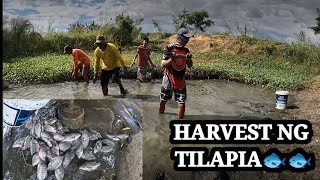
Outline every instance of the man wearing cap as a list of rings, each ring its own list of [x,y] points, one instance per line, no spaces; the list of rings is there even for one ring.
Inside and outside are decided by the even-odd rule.
[[[94,70],[94,75],[93,82],[95,82],[97,78],[100,67],[101,65],[101,72],[100,76],[103,95],[106,96],[108,95],[108,84],[110,79],[112,78],[113,82],[117,83],[119,86],[121,95],[122,94],[126,94],[127,92],[124,88],[120,80],[119,73],[120,75],[120,67],[122,67],[124,71],[125,75],[126,74],[128,73],[127,68],[123,59],[120,53],[115,45],[111,43],[108,43],[103,35],[97,35],[95,45],[99,46],[95,49],[94,54],[94,63],[95,61]]]
[[[132,62],[132,66],[135,65],[135,61],[138,57],[138,61],[137,63],[138,67],[137,74],[137,79],[141,81],[141,82],[145,82],[151,80],[151,77],[148,77],[148,73],[152,74],[151,73],[150,64],[153,68],[154,66],[154,65],[150,57],[151,53],[149,48],[148,46],[149,42],[149,38],[145,37],[142,44],[138,46],[137,50],[137,54],[135,56]]]
[[[174,93],[176,102],[178,102],[178,119],[183,119],[185,112],[185,104],[187,97],[187,93],[185,80],[185,76],[186,66],[191,68],[193,64],[192,60],[192,56],[188,48],[185,47],[188,42],[189,42],[189,38],[194,36],[186,29],[182,28],[177,31],[177,38],[176,42],[169,46],[167,46],[163,55],[162,66],[164,69],[164,74],[160,94],[160,102],[159,113],[164,113],[165,107],[168,100],[172,99],[172,96]]]
[[[89,77],[88,79],[90,68],[90,56],[80,49],[74,49],[67,45],[67,46],[64,47],[64,54],[72,54],[73,58],[73,67],[72,78],[76,79],[77,80],[79,79],[78,74],[79,69],[82,70],[82,75],[85,81],[85,82],[89,83]]]

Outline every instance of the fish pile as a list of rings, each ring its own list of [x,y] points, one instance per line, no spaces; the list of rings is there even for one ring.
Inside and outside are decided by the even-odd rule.
[[[96,161],[95,154],[100,153],[105,154],[110,153],[114,153],[119,144],[123,145],[129,139],[129,135],[125,134],[113,135],[106,134],[100,135],[102,134],[90,128],[83,130],[70,130],[64,126],[62,122],[55,117],[55,111],[50,108],[49,110],[40,112],[25,125],[30,129],[30,136],[17,139],[12,146],[14,148],[19,148],[22,150],[29,150],[32,157],[32,166],[37,166],[37,176],[39,180],[43,180],[48,176],[48,171],[54,171],[55,177],[59,180],[63,179],[65,172],[65,170],[75,157],[86,161],[78,168],[83,171],[92,171],[98,169],[102,163]],[[42,117],[46,114],[46,118]]]

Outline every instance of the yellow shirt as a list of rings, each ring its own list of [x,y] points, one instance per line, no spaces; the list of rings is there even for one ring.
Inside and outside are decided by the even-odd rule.
[[[108,70],[110,70],[116,67],[121,67],[125,66],[125,63],[120,53],[117,49],[115,45],[111,43],[107,43],[107,46],[105,51],[103,51],[98,47],[95,49],[94,54],[94,73],[97,74],[100,69],[100,65],[101,67],[101,69]]]

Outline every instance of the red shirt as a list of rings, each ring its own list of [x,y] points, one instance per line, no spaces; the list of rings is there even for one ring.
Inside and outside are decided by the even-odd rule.
[[[137,50],[138,56],[138,66],[148,66],[149,64],[150,55],[151,55],[150,49],[142,45],[139,45]]]

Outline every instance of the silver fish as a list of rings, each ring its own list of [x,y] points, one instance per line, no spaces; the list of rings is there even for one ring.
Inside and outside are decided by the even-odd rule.
[[[68,128],[64,127],[63,127],[62,131],[65,133],[69,133],[70,131]]]
[[[36,136],[36,138],[40,138],[41,136],[42,127],[40,123],[36,123],[34,127],[34,131]]]
[[[96,142],[94,148],[93,152],[96,153],[102,148],[102,141],[100,140]]]
[[[64,136],[58,133],[53,133],[53,139],[57,141],[62,141],[64,138]]]
[[[52,126],[48,125],[44,125],[44,130],[47,132],[52,133],[56,133],[56,129]]]
[[[94,134],[96,137],[101,138],[102,138],[101,134],[98,132],[92,129],[89,129],[91,133],[89,134]]]
[[[39,154],[37,153],[35,153],[32,158],[32,166],[35,166],[39,163],[40,159]]]
[[[47,145],[47,146],[51,148],[53,146],[50,140],[48,139],[50,138],[41,137],[41,138]]]
[[[61,141],[69,141],[69,142],[77,140],[81,135],[80,133],[70,133],[64,136],[66,137]]]
[[[47,157],[47,152],[44,146],[40,146],[39,152],[39,156],[41,160],[45,161],[46,155]]]
[[[139,132],[140,128],[137,124],[137,123],[134,119],[130,114],[131,113],[127,113],[123,111],[120,111],[121,118],[122,116],[130,126],[130,127],[133,131],[135,133]]]
[[[44,138],[53,139],[53,136],[49,133],[45,131],[42,131],[40,135],[41,138]]]
[[[40,152],[39,151],[40,146],[37,140],[36,139],[32,139],[30,142],[30,148],[31,156],[35,154],[36,152]]]
[[[65,157],[61,156],[56,156],[48,165],[48,170],[55,170],[59,168],[62,164],[63,162],[63,158]]]
[[[85,130],[84,131],[80,131],[81,135],[81,141],[85,149],[87,147],[89,143],[90,137],[89,133]]]
[[[72,144],[71,149],[74,150],[81,145],[81,142],[79,141],[73,141]]]
[[[70,150],[66,152],[64,156],[63,165],[64,168],[66,168],[70,163],[75,156],[75,152],[72,150]]]
[[[106,134],[107,138],[108,138],[113,141],[117,142],[120,141],[120,138],[114,135],[112,135]]]
[[[48,150],[47,153],[47,158],[50,162],[51,161],[58,156],[59,155],[57,155],[50,150]]]
[[[63,130],[64,126],[63,125],[60,121],[56,121],[55,125],[56,125],[57,130]]]
[[[102,146],[102,149],[101,147],[100,152],[105,153],[109,153],[114,150],[114,148],[110,146]]]
[[[56,118],[49,118],[51,119],[47,119],[43,122],[45,123],[43,124],[50,125],[54,124],[57,120]]]
[[[20,138],[18,139],[13,143],[12,147],[15,148],[21,148],[22,149],[24,145],[25,139],[24,138]]]
[[[78,168],[81,170],[86,171],[92,171],[97,169],[100,165],[100,163],[98,162],[92,161],[88,161],[90,162],[86,162]]]
[[[59,143],[59,147],[60,151],[63,151],[64,152],[70,148],[71,148],[72,143],[67,141],[65,142],[61,142]]]
[[[83,145],[81,144],[80,146],[76,148],[75,153],[76,151],[76,155],[78,158],[79,159],[82,157],[83,153]]]
[[[81,157],[82,159],[90,161],[88,160],[95,160],[96,159],[91,150],[87,149],[85,149],[84,148],[83,153]]]
[[[54,154],[59,155],[59,145],[56,141],[52,141],[52,145],[53,145],[51,149],[51,150]]]
[[[46,178],[47,174],[47,165],[45,161],[40,160],[37,166],[37,176],[39,180],[44,180]]]
[[[55,176],[57,180],[62,180],[64,176],[65,172],[64,168],[65,167],[61,166],[59,168],[55,170]]]
[[[113,147],[115,147],[115,143],[108,139],[103,139],[101,140],[103,144]]]

